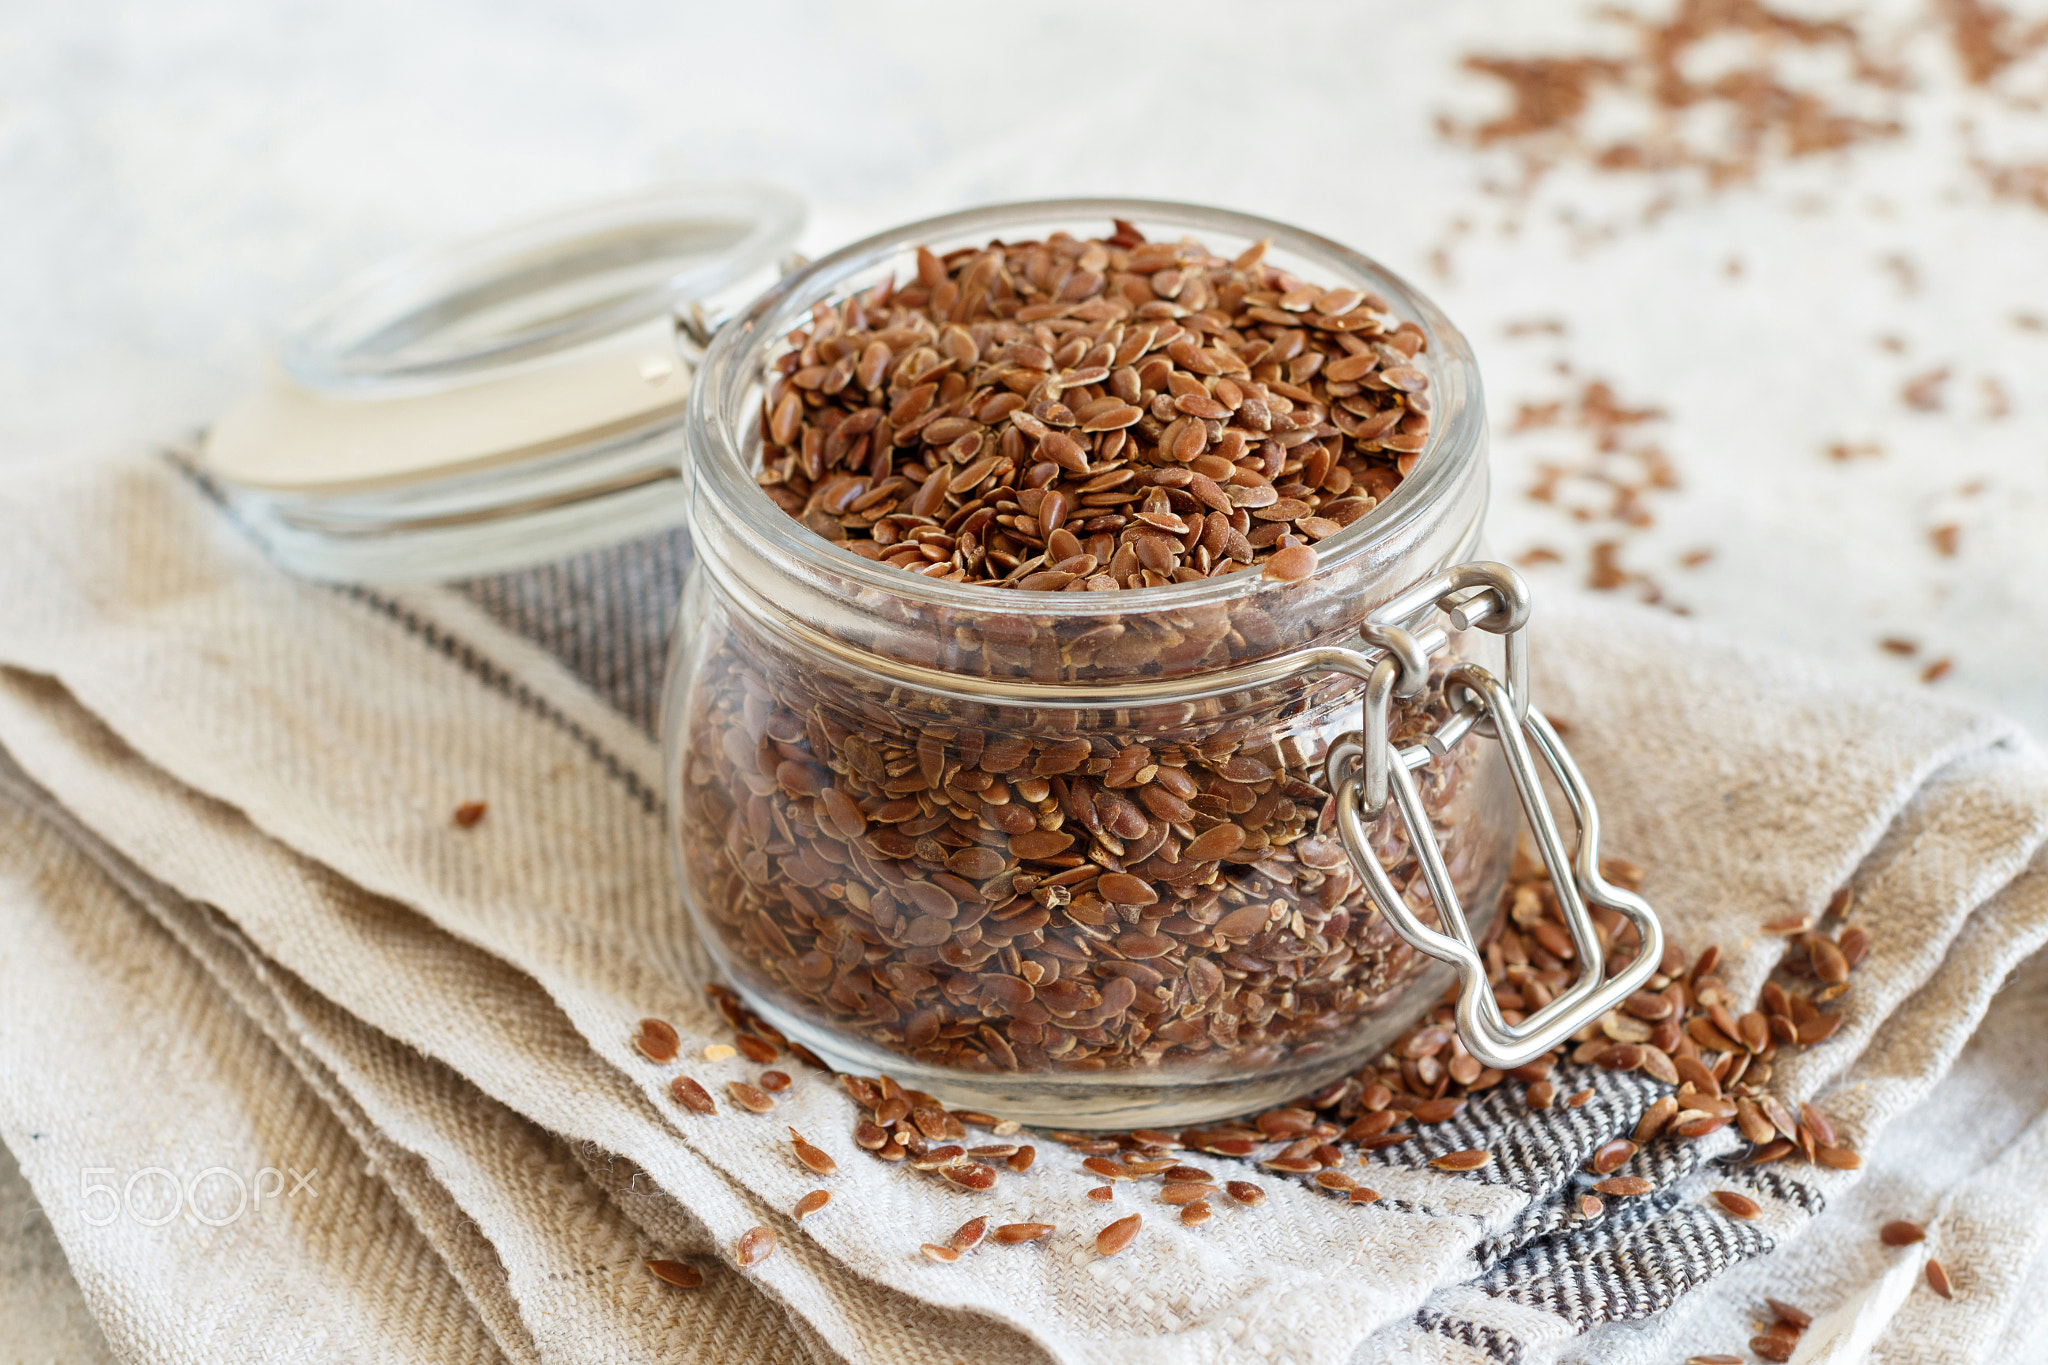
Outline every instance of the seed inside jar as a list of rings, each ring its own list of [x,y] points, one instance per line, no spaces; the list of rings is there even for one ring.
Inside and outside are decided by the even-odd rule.
[[[920,249],[915,279],[882,284],[836,307],[821,304],[776,363],[763,408],[762,490],[812,531],[868,559],[928,576],[1028,591],[1127,591],[1260,567],[1264,579],[1295,583],[1315,573],[1317,543],[1349,527],[1392,491],[1427,444],[1431,421],[1421,328],[1392,316],[1386,301],[1361,291],[1307,287],[1254,249],[1231,261],[1192,241],[1150,243],[1122,223],[1110,239],[1081,241],[1068,235],[936,254]]]

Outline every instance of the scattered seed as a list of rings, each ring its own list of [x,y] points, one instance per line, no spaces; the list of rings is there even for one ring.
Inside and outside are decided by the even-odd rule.
[[[776,1233],[768,1227],[756,1225],[739,1238],[735,1246],[736,1259],[741,1267],[749,1268],[763,1262],[774,1253],[777,1243]]]
[[[1614,1139],[1597,1148],[1589,1162],[1589,1168],[1595,1173],[1602,1175],[1610,1174],[1631,1159],[1638,1150],[1637,1144],[1629,1139]]]
[[[1492,1159],[1491,1152],[1475,1149],[1466,1149],[1440,1155],[1429,1162],[1430,1166],[1447,1171],[1462,1172],[1475,1170],[1489,1163]]]
[[[754,1086],[742,1081],[730,1081],[727,1086],[728,1091],[733,1100],[741,1107],[755,1114],[766,1113],[774,1107],[774,1101],[770,1096]]]
[[[1581,1216],[1587,1218],[1596,1217],[1604,1211],[1605,1205],[1596,1195],[1585,1194],[1580,1196],[1578,1202]]]
[[[793,1150],[799,1163],[814,1174],[823,1175],[835,1174],[837,1169],[835,1160],[827,1153],[806,1140],[792,1126],[789,1130]]]
[[[962,1225],[948,1240],[948,1245],[957,1252],[967,1252],[981,1243],[988,1226],[988,1220],[985,1216],[975,1218]]]
[[[791,1077],[781,1071],[771,1070],[762,1073],[759,1079],[759,1088],[770,1093],[779,1093],[789,1088],[792,1083]]]
[[[944,1264],[956,1263],[962,1253],[958,1250],[950,1246],[925,1242],[920,1249],[922,1254],[930,1260]]]
[[[693,1266],[671,1260],[650,1259],[645,1262],[647,1269],[658,1278],[677,1287],[686,1289],[699,1287],[703,1282],[702,1272]]]
[[[1777,1363],[1789,1361],[1795,1344],[1784,1338],[1766,1333],[1751,1337],[1749,1344],[1751,1352],[1766,1361]]]
[[[775,1059],[778,1054],[777,1049],[765,1040],[746,1033],[735,1035],[734,1044],[740,1054],[757,1063],[766,1063]]]
[[[1001,1225],[994,1229],[992,1236],[996,1242],[1003,1244],[1016,1244],[1044,1239],[1057,1229],[1055,1224],[1041,1222],[1022,1222]]]
[[[1619,1197],[1631,1197],[1649,1193],[1654,1187],[1653,1182],[1646,1178],[1637,1176],[1613,1176],[1595,1183],[1592,1188],[1602,1194]]]
[[[800,1221],[825,1207],[832,1198],[830,1191],[820,1189],[809,1192],[800,1198],[795,1207],[793,1213],[796,1220]]]
[[[1925,1239],[1925,1228],[1920,1224],[1905,1220],[1893,1220],[1886,1223],[1880,1228],[1879,1235],[1881,1242],[1888,1247],[1899,1247],[1919,1242]]]
[[[1232,1180],[1225,1183],[1224,1189],[1231,1199],[1244,1206],[1256,1206],[1263,1203],[1266,1197],[1264,1189],[1255,1183],[1239,1180]]]
[[[1725,1213],[1734,1218],[1747,1220],[1756,1218],[1761,1212],[1761,1206],[1747,1196],[1733,1190],[1720,1190],[1713,1192],[1712,1197]]]
[[[1005,1159],[1005,1164],[1015,1173],[1024,1173],[1033,1167],[1036,1156],[1036,1147],[1025,1145]]]
[[[737,1055],[736,1050],[731,1046],[724,1044],[711,1044],[704,1049],[703,1057],[708,1061],[720,1061],[730,1059]]]
[[[1812,1325],[1812,1315],[1795,1306],[1767,1296],[1766,1303],[1778,1320],[1797,1331],[1803,1331]]]
[[[1349,1202],[1353,1204],[1366,1204],[1378,1202],[1381,1197],[1377,1191],[1367,1187],[1359,1186],[1349,1189],[1347,1197]]]
[[[672,1079],[669,1089],[672,1097],[682,1107],[699,1114],[713,1114],[717,1111],[715,1101],[696,1080],[685,1075],[679,1075]]]
[[[1693,1355],[1687,1358],[1685,1365],[1744,1365],[1742,1357],[1723,1353]]]
[[[673,1063],[679,1052],[679,1037],[673,1026],[658,1018],[647,1018],[640,1021],[639,1030],[633,1040],[634,1046],[648,1059],[660,1064]]]
[[[487,812],[487,803],[480,801],[468,801],[459,805],[454,812],[453,821],[459,827],[465,829],[473,828],[482,820]]]
[[[1113,1200],[1115,1195],[1114,1185],[1104,1185],[1090,1188],[1087,1192],[1087,1197],[1098,1202],[1108,1202]]]
[[[1210,1183],[1168,1183],[1160,1191],[1160,1202],[1172,1205],[1182,1205],[1206,1199],[1217,1191]]]
[[[1952,1300],[1954,1296],[1950,1279],[1945,1269],[1938,1260],[1930,1257],[1926,1262],[1925,1275],[1929,1287],[1944,1300]]]
[[[1136,1236],[1142,1225],[1142,1217],[1138,1214],[1133,1214],[1109,1224],[1099,1232],[1096,1238],[1096,1249],[1099,1255],[1106,1257],[1115,1255],[1127,1247]]]
[[[1213,1215],[1213,1211],[1208,1203],[1199,1201],[1182,1206],[1179,1217],[1184,1226],[1199,1226],[1206,1223]]]

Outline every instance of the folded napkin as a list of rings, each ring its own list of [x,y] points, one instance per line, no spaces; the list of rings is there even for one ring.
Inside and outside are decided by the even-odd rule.
[[[979,1195],[868,1157],[850,1139],[856,1108],[832,1079],[801,1065],[771,1114],[683,1112],[629,1040],[646,1014],[677,1026],[686,1069],[716,1093],[759,1066],[703,1056],[731,1033],[702,994],[704,963],[681,920],[660,822],[658,746],[647,731],[681,553],[667,536],[455,590],[336,590],[282,576],[183,474],[152,461],[81,469],[0,490],[0,906],[0,1126],[116,1352],[130,1359],[1084,1361],[1653,1359],[1754,1309],[1694,1291],[1747,1262],[1792,1264],[1865,1174],[1789,1164],[1721,1167],[1735,1139],[1648,1147],[1632,1166],[1658,1187],[1589,1224],[1573,1218],[1576,1172],[1595,1145],[1632,1127],[1661,1087],[1639,1074],[1589,1073],[1587,1106],[1534,1113],[1508,1083],[1415,1142],[1374,1154],[1364,1178],[1386,1197],[1359,1207],[1220,1158],[1200,1164],[1261,1181],[1270,1198],[1187,1229],[1131,1188],[1098,1205],[1074,1155],[1043,1139],[1035,1170]],[[2010,971],[2048,938],[2048,761],[2007,721],[1922,696],[1872,690],[1645,612],[1544,607],[1535,621],[1537,703],[1565,722],[1606,817],[1608,850],[1643,864],[1669,936],[1695,950],[1717,941],[1735,995],[1753,995],[1783,950],[1759,924],[1822,906],[1846,883],[1873,941],[1833,1038],[1780,1064],[1775,1089],[1825,1103],[1850,1143],[1875,1152],[1889,1123],[1934,1092]],[[1964,1313],[2004,1321],[2026,1285],[1987,1261],[2039,1250],[1960,1189],[1934,1230]],[[984,1247],[945,1266],[917,1251],[980,1214],[1060,1225],[1047,1243]],[[1955,1323],[1917,1303],[1892,1323],[1895,1343],[1954,1341]],[[1428,1155],[1474,1144],[1503,1154],[1478,1174],[1431,1171]],[[1121,1256],[1095,1254],[1096,1229],[1135,1210],[1147,1225]],[[837,1175],[814,1177],[790,1157],[789,1125],[836,1158]],[[1737,1222],[1702,1200],[1717,1187],[1751,1193],[1763,1215]],[[733,1244],[755,1226],[776,1234],[776,1254],[742,1270]],[[649,1258],[690,1262],[705,1282],[680,1290],[648,1272]],[[789,1211],[819,1186],[833,1201],[799,1225]],[[473,829],[449,818],[473,799],[489,805]],[[1828,1261],[1836,1294],[1861,1281]]]

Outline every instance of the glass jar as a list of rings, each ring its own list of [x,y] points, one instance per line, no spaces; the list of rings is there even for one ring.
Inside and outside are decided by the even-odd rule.
[[[1444,996],[1458,942],[1471,954],[1491,923],[1517,835],[1513,744],[1412,742],[1434,734],[1515,729],[1464,696],[1456,670],[1497,657],[1507,593],[1485,632],[1465,617],[1420,638],[1438,603],[1473,596],[1454,572],[1477,556],[1487,495],[1486,428],[1478,374],[1466,340],[1428,300],[1371,259],[1283,224],[1207,208],[1104,200],[999,206],[911,224],[845,248],[782,282],[723,328],[701,366],[687,427],[697,565],[685,590],[663,705],[668,814],[688,916],[718,967],[761,1016],[840,1070],[887,1075],[954,1105],[1062,1127],[1159,1126],[1246,1112],[1304,1094],[1367,1062]],[[795,332],[884,279],[913,275],[917,252],[1109,231],[1114,217],[1166,242],[1191,234],[1224,258],[1269,238],[1268,260],[1319,286],[1375,293],[1422,329],[1435,431],[1398,486],[1365,516],[1319,544],[1314,575],[1296,583],[1242,573],[1132,591],[1026,592],[934,580],[849,554],[774,505],[759,488],[762,402]],[[1374,703],[1397,780],[1347,831],[1329,760]],[[1367,843],[1377,867],[1352,864]]]

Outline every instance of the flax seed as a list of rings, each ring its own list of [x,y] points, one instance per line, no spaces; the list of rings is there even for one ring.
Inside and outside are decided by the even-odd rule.
[[[1492,1154],[1486,1151],[1475,1149],[1464,1149],[1442,1155],[1431,1160],[1428,1164],[1438,1169],[1455,1172],[1465,1172],[1479,1169],[1492,1161]]]
[[[1925,1237],[1925,1231],[1922,1225],[1906,1220],[1893,1220],[1884,1224],[1879,1231],[1880,1240],[1885,1246],[1896,1247],[1908,1245],[1922,1241]]]
[[[665,1021],[655,1018],[641,1019],[633,1044],[649,1060],[662,1064],[675,1061],[679,1051],[679,1038],[675,1029]]]
[[[735,1257],[741,1268],[750,1268],[761,1263],[774,1254],[777,1244],[777,1236],[773,1230],[764,1226],[756,1226],[742,1235],[735,1244]]]
[[[814,1174],[829,1175],[836,1173],[836,1163],[830,1154],[806,1141],[792,1126],[789,1130],[793,1151],[799,1163]]]
[[[1096,1250],[1100,1256],[1107,1257],[1115,1255],[1127,1247],[1137,1235],[1142,1225],[1142,1217],[1138,1214],[1133,1214],[1115,1221],[1103,1228],[1096,1237]]]
[[[800,1198],[793,1210],[793,1216],[798,1222],[810,1215],[823,1209],[832,1200],[830,1192],[822,1189],[808,1192]]]
[[[1951,1281],[1945,1269],[1938,1260],[1930,1257],[1925,1265],[1925,1277],[1929,1286],[1934,1292],[1945,1300],[1952,1300],[1954,1296]]]
[[[682,1107],[699,1114],[713,1114],[717,1111],[715,1102],[699,1083],[690,1077],[679,1075],[672,1080],[669,1087],[672,1098]]]
[[[699,1287],[703,1282],[702,1272],[690,1265],[670,1260],[651,1259],[644,1262],[647,1268],[657,1278],[677,1287],[686,1289]]]
[[[1755,1219],[1761,1212],[1761,1207],[1747,1196],[1733,1190],[1721,1190],[1713,1192],[1712,1197],[1719,1206],[1728,1216],[1744,1220]]]
[[[993,1238],[998,1243],[1007,1245],[1042,1240],[1056,1230],[1055,1224],[1039,1222],[1021,1222],[1001,1225],[994,1229]]]
[[[758,1114],[765,1113],[774,1108],[774,1101],[769,1095],[752,1085],[741,1081],[732,1081],[727,1084],[728,1093],[736,1104],[750,1112]]]

